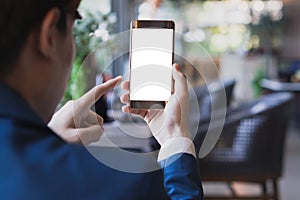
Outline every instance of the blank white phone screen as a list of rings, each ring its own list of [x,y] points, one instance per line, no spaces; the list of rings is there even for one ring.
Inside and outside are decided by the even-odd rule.
[[[130,88],[130,100],[139,101],[168,101],[171,95],[172,79],[172,61],[173,39],[173,29],[166,29],[160,28],[156,29],[144,28],[136,28],[132,29],[131,54],[131,65]]]

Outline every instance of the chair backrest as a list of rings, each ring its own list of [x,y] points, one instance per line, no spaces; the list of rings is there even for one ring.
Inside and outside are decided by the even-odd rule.
[[[293,95],[289,93],[275,93],[267,95],[256,101],[243,106],[243,107],[228,111],[222,132],[217,144],[211,152],[203,160],[203,162],[228,163],[246,165],[257,169],[258,168],[275,176],[280,176],[282,169],[282,163],[284,144],[288,123],[291,113],[291,104],[293,97]],[[196,142],[197,152],[199,152],[201,146],[195,137],[195,144]],[[220,126],[216,120],[212,125],[216,127]],[[200,131],[198,134],[206,134]]]
[[[190,115],[190,120],[197,119],[196,115],[198,115],[198,121],[201,123],[206,120],[211,118],[210,117],[212,112],[212,108],[214,110],[223,109],[227,107],[230,103],[232,99],[233,90],[235,86],[236,82],[235,80],[231,79],[232,80],[227,80],[223,82],[219,80],[211,82],[206,85],[204,85],[193,88],[194,96],[189,99],[194,102],[190,102],[190,105],[198,105],[198,112],[191,106]],[[200,120],[199,117],[199,113],[200,111]]]
[[[234,79],[230,79],[223,82],[224,81],[219,80],[211,82],[206,85],[204,85],[193,88],[192,92],[190,92],[190,105],[189,122],[190,132],[193,138],[196,137],[198,141],[203,140],[203,138],[198,138],[206,135],[196,134],[200,131],[199,129],[213,118],[221,112],[224,117],[227,108],[231,101],[233,92],[236,82]]]

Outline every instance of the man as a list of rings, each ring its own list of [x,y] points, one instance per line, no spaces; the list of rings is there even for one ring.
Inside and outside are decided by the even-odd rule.
[[[122,80],[120,76],[94,88],[82,97],[77,100],[69,102],[53,116],[54,111],[65,90],[69,76],[74,56],[74,44],[72,34],[72,29],[74,21],[78,15],[76,10],[80,0],[28,0],[24,1],[14,0],[2,0],[0,10],[0,107],[0,199],[134,199],[202,199],[202,190],[192,142],[188,137],[187,118],[188,105],[179,103],[188,101],[187,89],[185,77],[179,72],[177,64],[174,66],[175,92],[164,111],[132,111],[128,105],[123,106],[123,111],[141,115],[145,119],[162,148],[159,154],[159,162],[163,168],[163,180],[159,171],[148,173],[135,174],[118,171],[103,164],[90,155],[81,143],[86,144],[98,140],[103,132],[102,123],[102,118],[90,110],[90,106],[98,100],[102,94],[113,88]],[[122,103],[128,103],[128,94],[121,96]],[[124,82],[122,86],[127,91],[129,82]]]

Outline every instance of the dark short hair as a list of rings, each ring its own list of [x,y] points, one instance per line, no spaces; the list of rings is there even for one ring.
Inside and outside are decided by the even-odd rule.
[[[75,0],[2,0],[0,7],[0,75],[6,73],[10,71],[13,64],[17,60],[29,34],[33,29],[38,28],[48,11],[53,8],[56,7],[63,11],[68,8],[68,6]],[[58,25],[59,30],[64,31],[66,26],[66,14],[63,12],[61,12],[61,16]]]

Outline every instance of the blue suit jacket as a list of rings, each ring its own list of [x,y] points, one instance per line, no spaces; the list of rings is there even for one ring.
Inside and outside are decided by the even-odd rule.
[[[83,146],[67,144],[48,128],[46,124],[35,114],[27,103],[23,100],[21,96],[0,82],[0,187],[0,199],[103,199],[108,200],[113,199],[120,200],[126,199],[130,200],[139,199],[201,199],[203,194],[198,171],[198,167],[196,159],[192,156],[187,154],[178,154],[160,163],[164,168],[155,172],[143,173],[128,173],[119,171],[111,168],[103,164],[94,158]],[[143,160],[141,164],[147,165],[147,162],[154,162],[147,160]],[[101,151],[110,153],[104,147]]]

